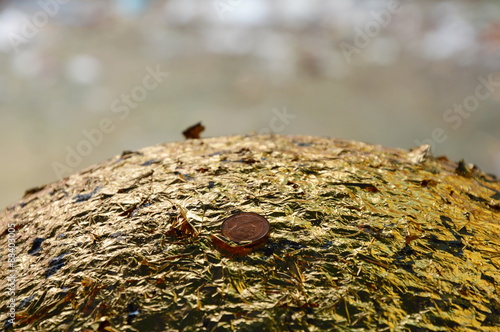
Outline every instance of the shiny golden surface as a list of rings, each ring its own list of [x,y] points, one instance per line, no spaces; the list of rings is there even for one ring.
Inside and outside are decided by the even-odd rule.
[[[16,331],[203,331],[285,331],[292,330],[327,331],[404,331],[408,330],[497,331],[500,324],[500,184],[496,178],[468,165],[426,155],[424,147],[412,152],[344,140],[303,136],[275,136],[231,136],[164,144],[122,154],[62,180],[31,191],[20,201],[0,212],[3,235],[8,233],[7,224],[15,224],[16,252]],[[240,257],[224,257],[212,243],[211,235],[219,232],[223,219],[239,211],[256,212],[270,221],[273,232],[263,247]],[[0,290],[2,320],[6,318],[9,284],[1,283]],[[7,249],[7,236],[3,236],[0,246]],[[2,271],[9,268],[3,258]]]

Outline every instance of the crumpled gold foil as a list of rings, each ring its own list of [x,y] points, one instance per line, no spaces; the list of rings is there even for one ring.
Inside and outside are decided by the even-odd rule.
[[[496,178],[468,165],[420,153],[420,148],[412,152],[344,140],[313,137],[272,135],[221,137],[164,144],[127,152],[54,183],[28,191],[20,201],[0,212],[2,260],[2,271],[7,271],[8,224],[15,224],[16,256],[15,331],[404,331],[409,330],[498,331],[500,324],[500,184]],[[273,231],[265,245],[242,256],[224,256],[212,242],[213,235],[219,234],[222,220],[239,211],[259,213],[269,220]],[[0,285],[0,316],[8,329],[9,282]]]

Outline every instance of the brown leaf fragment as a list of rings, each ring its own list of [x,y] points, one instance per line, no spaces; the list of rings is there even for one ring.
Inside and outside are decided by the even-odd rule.
[[[253,164],[257,162],[258,161],[250,157],[248,158],[244,158],[243,157],[242,162],[248,164]]]
[[[199,122],[192,126],[191,126],[182,132],[182,133],[186,139],[199,139],[200,137],[201,132],[203,132],[205,128],[201,123],[202,122]]]
[[[464,159],[460,160],[456,169],[455,170],[456,173],[461,176],[464,177],[468,178],[472,177],[472,173],[465,163]]]
[[[437,181],[430,179],[425,179],[421,181],[421,186],[424,187],[432,187],[437,185]]]
[[[168,235],[171,235],[179,237],[196,237],[198,236],[198,232],[190,222],[185,217],[181,216],[172,224],[170,228],[167,232]]]
[[[352,187],[352,186],[361,188],[367,191],[375,193],[379,191],[377,187],[371,184],[367,183],[353,183],[345,182],[341,182],[339,183],[331,183],[329,184],[336,185],[343,185],[348,187]]]
[[[182,233],[184,235],[196,237],[198,234],[198,233],[194,227],[186,218],[181,224],[180,230]]]
[[[119,216],[123,216],[130,217],[133,212],[134,212],[137,207],[137,205],[133,205],[132,207],[127,209],[119,214]]]
[[[405,244],[409,244],[412,241],[419,238],[418,236],[414,235],[407,235],[405,238]]]
[[[378,188],[373,185],[369,185],[369,186],[364,187],[364,191],[365,190],[369,192],[377,193],[379,191]]]
[[[34,187],[27,190],[25,192],[23,196],[23,198],[27,196],[31,195],[38,192],[42,190],[47,186],[45,185],[41,185],[43,186]]]
[[[124,150],[120,156],[121,159],[127,159],[135,155],[136,155],[140,156],[144,154],[143,153],[138,151]]]

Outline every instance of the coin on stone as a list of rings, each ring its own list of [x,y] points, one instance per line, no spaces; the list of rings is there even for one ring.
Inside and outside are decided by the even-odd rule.
[[[270,225],[267,219],[258,214],[250,212],[245,212],[232,215],[223,222],[221,231],[223,235],[232,241],[237,243],[246,242],[256,243],[264,239],[269,233]]]

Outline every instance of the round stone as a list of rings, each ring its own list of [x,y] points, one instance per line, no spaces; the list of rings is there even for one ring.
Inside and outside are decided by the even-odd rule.
[[[266,218],[258,214],[249,212],[239,213],[231,216],[223,222],[221,231],[224,236],[237,243],[247,241],[256,242],[262,239],[268,235],[270,227],[269,223]]]

